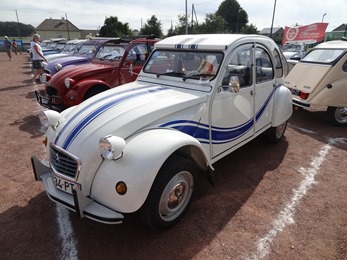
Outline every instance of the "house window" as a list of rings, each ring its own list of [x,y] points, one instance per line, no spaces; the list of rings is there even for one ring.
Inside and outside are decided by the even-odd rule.
[[[62,38],[62,34],[61,33],[57,33],[56,36],[56,38]]]

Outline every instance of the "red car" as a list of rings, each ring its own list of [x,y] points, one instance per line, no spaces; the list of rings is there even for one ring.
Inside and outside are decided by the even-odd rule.
[[[67,108],[78,104],[92,96],[104,91],[135,80],[143,65],[154,47],[154,44],[160,40],[151,35],[151,37],[132,39],[134,40],[121,39],[117,42],[110,42],[101,47],[92,62],[89,64],[78,65],[65,68],[54,75],[45,85],[45,96],[41,95],[38,91],[35,91],[37,101],[43,106],[57,111],[61,111]]]

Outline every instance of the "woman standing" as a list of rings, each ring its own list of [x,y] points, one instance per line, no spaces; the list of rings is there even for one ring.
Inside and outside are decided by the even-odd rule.
[[[33,84],[34,83],[35,83],[37,75],[41,74],[43,71],[43,69],[41,63],[43,61],[47,61],[42,52],[42,50],[39,41],[40,41],[40,37],[38,34],[34,34],[33,37],[33,41],[31,42],[32,60],[32,66],[35,71],[34,75],[31,80]]]

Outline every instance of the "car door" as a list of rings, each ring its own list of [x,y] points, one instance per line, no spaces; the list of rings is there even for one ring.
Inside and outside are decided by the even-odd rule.
[[[233,50],[230,56],[226,57],[227,64],[222,68],[220,73],[224,73],[221,85],[215,95],[212,105],[211,120],[211,141],[212,145],[211,154],[212,159],[216,160],[225,153],[228,153],[237,148],[240,143],[250,138],[254,135],[254,99],[255,85],[254,68],[253,64],[254,60],[254,43],[249,43],[241,45]]]
[[[135,81],[143,66],[148,56],[149,52],[145,43],[139,43],[137,44],[131,44],[125,55],[127,55],[121,66],[120,73],[120,80],[121,84],[124,84],[130,82]],[[132,67],[132,69],[133,73],[129,72],[131,67]]]
[[[273,96],[275,89],[275,77],[274,62],[271,57],[272,57],[266,47],[260,44],[256,44],[255,49],[255,67],[256,71],[255,76],[255,85],[254,89],[255,103],[255,132],[259,131],[271,124],[273,104]]]

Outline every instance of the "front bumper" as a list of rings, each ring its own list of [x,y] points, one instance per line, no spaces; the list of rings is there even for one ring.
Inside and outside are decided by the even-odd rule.
[[[124,217],[123,215],[108,208],[100,204],[85,196],[78,187],[77,185],[74,186],[73,191],[73,195],[59,190],[54,186],[52,176],[52,172],[50,168],[46,166],[41,162],[34,156],[31,159],[33,169],[36,182],[37,181],[42,181],[46,192],[49,198],[53,201],[60,204],[69,209],[77,213],[77,215],[81,218],[85,217],[101,223],[108,224],[121,224]]]
[[[64,109],[63,102],[62,98],[57,96],[50,96],[49,98],[42,96],[38,90],[35,90],[35,96],[38,103],[42,106],[56,111],[60,112]]]

